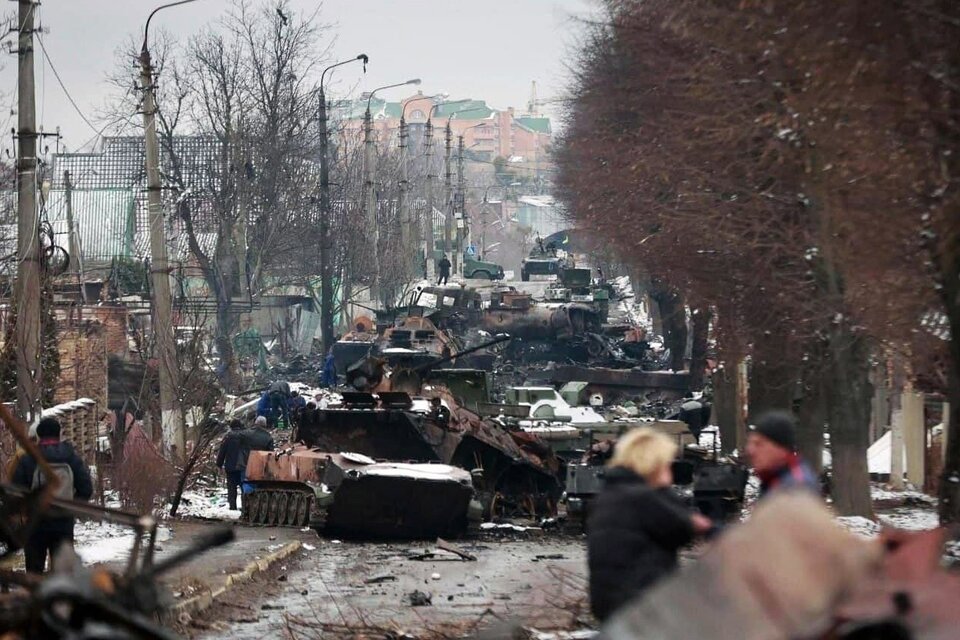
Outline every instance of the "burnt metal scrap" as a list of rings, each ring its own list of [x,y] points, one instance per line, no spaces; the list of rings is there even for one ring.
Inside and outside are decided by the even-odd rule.
[[[176,637],[155,622],[156,616],[164,611],[172,601],[157,579],[164,573],[210,549],[230,542],[235,535],[231,529],[219,530],[200,538],[190,547],[158,562],[154,558],[157,524],[153,516],[142,516],[78,501],[55,498],[57,474],[48,473],[51,482],[40,488],[31,490],[6,484],[0,485],[0,557],[7,557],[21,548],[37,524],[50,510],[130,527],[135,534],[126,569],[121,575],[102,568],[85,568],[69,547],[62,548],[55,559],[53,573],[42,576],[0,570],[0,632],[4,638],[137,639],[168,639]],[[49,469],[48,463],[28,436],[25,426],[0,404],[0,418],[11,431],[19,445],[37,460],[40,469]]]
[[[425,536],[461,534],[467,528],[472,498],[477,497],[475,518],[502,515],[553,516],[561,491],[559,480],[560,464],[550,448],[535,436],[505,429],[460,405],[447,388],[437,385],[424,387],[420,374],[453,358],[448,356],[414,368],[389,371],[383,359],[370,359],[353,365],[347,379],[365,391],[344,392],[341,404],[308,408],[299,413],[293,447],[281,452],[251,452],[245,476],[252,489],[243,516],[246,521],[303,526],[307,523],[343,533],[371,536]],[[502,336],[475,349],[508,339]]]

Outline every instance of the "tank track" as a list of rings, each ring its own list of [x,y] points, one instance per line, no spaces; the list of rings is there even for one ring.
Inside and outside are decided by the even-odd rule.
[[[244,496],[240,518],[242,522],[259,525],[301,527],[310,526],[321,529],[325,521],[324,514],[318,507],[316,497],[310,490],[300,489],[256,488],[253,492]]]

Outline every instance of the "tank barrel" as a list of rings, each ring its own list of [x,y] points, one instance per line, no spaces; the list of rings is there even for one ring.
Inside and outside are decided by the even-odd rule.
[[[417,373],[434,367],[456,359],[458,358],[491,346],[497,344],[511,340],[510,334],[499,334],[491,340],[481,344],[448,356],[420,365],[411,369],[412,372]]]

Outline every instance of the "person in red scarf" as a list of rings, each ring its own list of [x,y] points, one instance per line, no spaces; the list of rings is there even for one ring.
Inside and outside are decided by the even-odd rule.
[[[748,434],[746,452],[748,458],[761,483],[761,497],[773,492],[788,489],[808,490],[819,494],[820,489],[818,480],[810,468],[801,458],[796,450],[796,419],[791,413],[783,411],[772,411],[762,414]]]

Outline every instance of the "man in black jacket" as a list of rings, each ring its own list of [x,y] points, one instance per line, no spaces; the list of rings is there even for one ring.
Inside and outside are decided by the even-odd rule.
[[[253,427],[243,432],[245,440],[249,450],[254,451],[274,451],[274,442],[271,434],[267,429],[267,422],[266,418],[262,416],[258,416],[255,421]]]
[[[679,549],[691,542],[695,535],[707,533],[713,524],[705,516],[688,511],[671,489],[672,479],[671,465],[677,450],[676,444],[666,435],[649,428],[638,428],[627,434],[618,441],[605,477],[605,487],[592,506],[588,520],[588,554],[591,607],[598,620],[604,621],[623,605],[676,568]]]
[[[61,483],[55,493],[56,497],[89,500],[94,492],[89,471],[70,443],[60,441],[61,427],[56,418],[44,418],[39,423],[36,430],[40,450]],[[43,573],[48,555],[52,558],[63,542],[73,543],[75,521],[72,516],[54,512],[43,517],[29,537],[24,547],[26,571],[34,573]],[[28,489],[38,489],[48,481],[38,467],[36,460],[30,455],[24,455],[19,462],[13,476],[13,483]]]
[[[216,463],[218,468],[224,470],[227,480],[229,510],[237,510],[237,489],[243,483],[249,447],[244,436],[242,421],[234,419],[230,423],[230,431],[225,435],[218,452]]]
[[[437,268],[439,273],[437,284],[438,286],[441,284],[446,285],[448,281],[450,274],[452,264],[445,253],[437,264]]]

